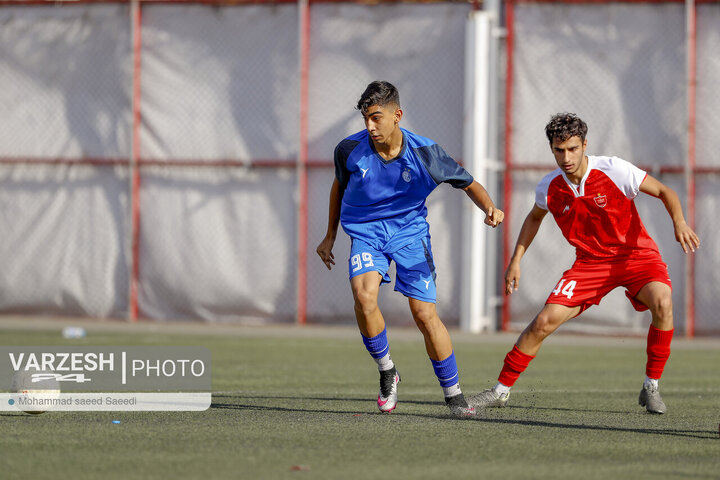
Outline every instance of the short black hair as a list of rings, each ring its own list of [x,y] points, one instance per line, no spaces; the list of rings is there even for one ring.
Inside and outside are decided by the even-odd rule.
[[[558,113],[552,117],[550,121],[545,128],[545,132],[550,144],[555,140],[563,142],[574,136],[578,136],[584,142],[587,134],[588,128],[586,123],[575,114],[571,113]]]
[[[396,87],[387,81],[372,81],[367,87],[361,96],[357,104],[356,109],[361,111],[364,115],[371,106],[379,106],[383,107],[387,105],[394,105],[400,109],[400,104],[399,93]]]

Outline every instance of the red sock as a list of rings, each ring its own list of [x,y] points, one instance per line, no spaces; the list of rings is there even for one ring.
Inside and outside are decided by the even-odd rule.
[[[647,356],[646,373],[647,377],[654,379],[660,379],[671,350],[670,346],[673,335],[674,329],[664,331],[658,329],[651,325],[647,337]]]
[[[515,382],[523,371],[526,369],[530,362],[530,361],[536,357],[528,355],[520,351],[516,344],[511,351],[506,356],[504,360],[504,365],[498,378],[498,381],[504,385],[509,387],[513,386]]]

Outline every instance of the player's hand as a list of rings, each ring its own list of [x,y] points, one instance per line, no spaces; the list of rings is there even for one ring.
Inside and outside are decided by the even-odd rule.
[[[490,226],[494,228],[498,226],[504,219],[504,212],[496,207],[490,207],[486,213],[486,217],[484,221],[485,224]]]
[[[318,246],[316,250],[321,259],[325,264],[329,271],[330,269],[331,271],[332,265],[335,265],[334,256],[332,250],[334,243],[334,239],[326,236]]]
[[[700,246],[700,240],[696,233],[693,231],[685,221],[675,225],[675,234],[676,240],[680,243],[683,250],[686,254],[690,251],[694,252]]]
[[[511,262],[506,271],[505,276],[505,294],[510,295],[519,288],[520,270],[519,263],[515,262]]]

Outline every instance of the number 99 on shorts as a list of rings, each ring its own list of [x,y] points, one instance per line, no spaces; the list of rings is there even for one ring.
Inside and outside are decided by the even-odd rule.
[[[351,267],[351,272],[354,273],[363,268],[373,267],[374,265],[372,254],[367,252],[363,252],[358,254],[353,255],[350,259]]]

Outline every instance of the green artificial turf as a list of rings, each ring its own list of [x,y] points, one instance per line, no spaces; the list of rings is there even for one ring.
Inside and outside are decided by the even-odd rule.
[[[201,345],[212,351],[213,399],[211,408],[203,412],[49,412],[39,415],[0,411],[2,478],[101,478],[254,479],[311,478],[315,479],[560,478],[689,478],[708,479],[720,476],[720,375],[720,343],[676,340],[660,388],[669,413],[652,416],[636,404],[644,373],[645,352],[642,339],[551,337],[513,389],[508,408],[491,409],[475,419],[450,418],[418,332],[389,328],[392,356],[402,376],[399,407],[391,414],[380,414],[375,407],[379,376],[354,329],[289,328],[253,329],[208,327],[177,334],[172,327],[89,329],[86,339],[64,340],[57,329],[3,329],[0,322],[2,345]],[[452,332],[463,388],[467,395],[493,385],[513,336],[473,336]]]

